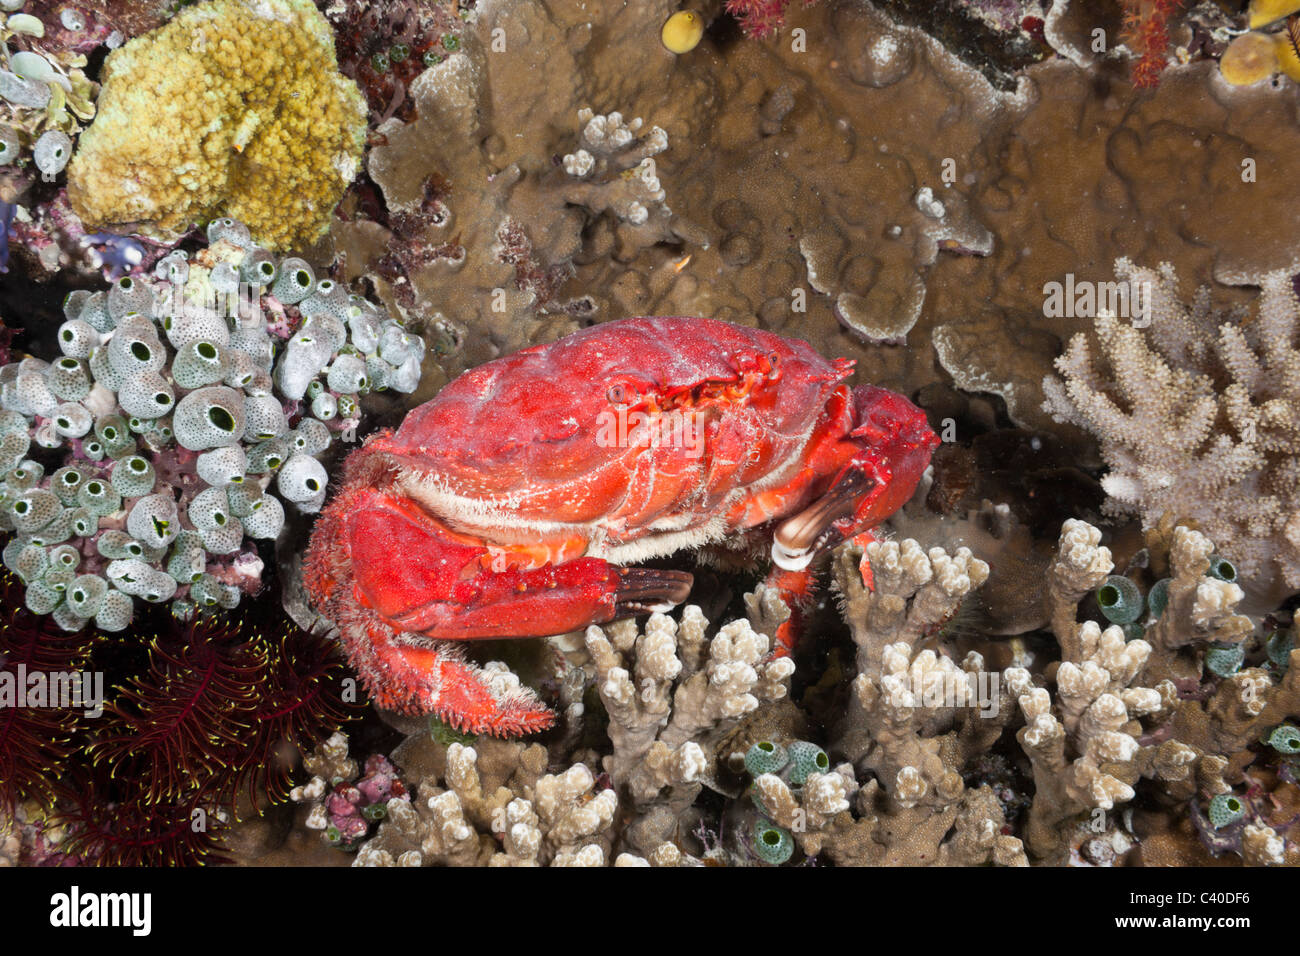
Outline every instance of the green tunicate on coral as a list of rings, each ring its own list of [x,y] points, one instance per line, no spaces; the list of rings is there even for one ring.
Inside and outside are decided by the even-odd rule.
[[[1266,653],[1271,663],[1276,667],[1284,671],[1288,668],[1290,655],[1295,647],[1295,635],[1293,631],[1280,629],[1272,633],[1265,644]]]
[[[823,749],[813,743],[805,741],[796,741],[788,747],[789,757],[789,768],[786,780],[792,785],[801,787],[811,773],[827,773],[830,769],[829,758]]]
[[[425,66],[430,67],[439,64],[444,60],[443,56],[430,49],[423,54],[422,61]]]
[[[1096,591],[1096,599],[1102,613],[1111,623],[1122,625],[1135,622],[1141,614],[1144,607],[1143,598],[1138,588],[1129,578],[1119,575],[1110,575]]]
[[[389,55],[383,52],[377,52],[371,58],[371,65],[375,72],[380,73],[387,73],[390,68],[390,59]]]
[[[1228,560],[1218,555],[1212,555],[1209,560],[1210,565],[1207,574],[1211,577],[1227,582],[1235,583],[1237,579],[1237,572],[1235,566]]]
[[[410,56],[410,49],[405,43],[396,43],[388,50],[388,57],[391,63],[398,63],[403,62]]]
[[[770,741],[759,741],[751,746],[745,756],[744,761],[746,770],[754,777],[768,773],[775,773],[785,766],[788,760],[787,750],[781,745]]]
[[[432,739],[445,747],[455,743],[470,745],[477,739],[476,735],[462,732],[457,730],[449,724],[431,715],[428,719],[428,728]]]
[[[381,820],[385,818],[387,814],[387,805],[384,803],[374,803],[363,807],[361,811],[362,816],[367,820],[373,822]]]
[[[442,37],[442,45],[448,52],[453,52],[459,49],[460,41],[458,37],[452,34],[447,34]]]
[[[1221,678],[1228,678],[1239,670],[1244,659],[1244,647],[1240,644],[1214,644],[1207,649],[1205,655],[1205,667],[1213,674]]]
[[[1300,754],[1300,729],[1290,724],[1281,724],[1272,731],[1267,740],[1268,744],[1280,753],[1287,755]]]
[[[1160,617],[1168,604],[1168,589],[1171,582],[1171,578],[1162,578],[1153,584],[1147,596],[1147,603],[1150,613],[1155,617]]]
[[[776,866],[782,865],[791,858],[794,848],[793,838],[788,831],[765,820],[760,820],[755,826],[753,833],[753,843],[756,854],[765,863]]]
[[[1245,808],[1240,798],[1232,794],[1219,794],[1212,799],[1209,805],[1208,815],[1212,824],[1217,830],[1240,821],[1245,816]]]

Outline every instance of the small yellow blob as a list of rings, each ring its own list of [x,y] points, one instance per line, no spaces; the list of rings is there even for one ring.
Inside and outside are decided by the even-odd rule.
[[[1251,0],[1249,8],[1249,25],[1252,30],[1269,24],[1300,10],[1300,3],[1295,0]]]
[[[1241,86],[1251,85],[1267,78],[1279,69],[1276,45],[1271,37],[1261,33],[1251,32],[1242,35],[1233,40],[1221,57],[1220,70],[1225,80],[1232,85]]]
[[[680,11],[672,15],[664,24],[661,33],[662,44],[670,51],[676,54],[684,54],[694,49],[703,37],[704,29],[704,21],[700,15],[691,11]]]

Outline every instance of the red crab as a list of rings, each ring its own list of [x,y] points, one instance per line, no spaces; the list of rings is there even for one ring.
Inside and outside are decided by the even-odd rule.
[[[453,640],[553,635],[674,605],[686,599],[693,579],[689,573],[634,567],[634,562],[707,545],[740,545],[764,526],[774,526],[772,556],[781,585],[793,592],[813,557],[883,521],[911,496],[938,440],[921,411],[897,393],[867,385],[850,388],[851,360],[826,360],[805,342],[701,317],[642,317],[602,324],[482,365],[448,384],[434,399],[410,412],[398,430],[375,435],[345,463],[343,484],[314,527],[304,577],[311,599],[340,629],[351,660],[378,705],[410,713],[432,713],[476,733],[519,734],[549,727],[555,715],[510,677],[474,667]],[[776,653],[786,653],[790,634],[780,633]]]

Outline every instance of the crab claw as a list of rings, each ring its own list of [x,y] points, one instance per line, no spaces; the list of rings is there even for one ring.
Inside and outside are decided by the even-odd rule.
[[[693,584],[693,576],[686,572],[632,567],[618,568],[618,587],[615,593],[615,618],[629,617],[670,610],[685,600]]]
[[[502,664],[493,661],[481,667],[466,659],[462,647],[454,642],[437,640],[411,644],[411,637],[396,631],[372,613],[359,609],[357,614],[344,619],[341,630],[350,658],[364,682],[373,702],[381,708],[409,714],[434,714],[460,731],[497,736],[517,736],[545,730],[554,724],[556,716]]]
[[[855,424],[848,439],[859,446],[825,492],[806,509],[782,522],[775,532],[772,549],[773,563],[784,571],[803,571],[819,555],[828,551],[854,535],[871,529],[900,508],[913,494],[939,440],[929,426],[923,412],[900,394],[872,386],[859,386],[853,390],[853,412]]]

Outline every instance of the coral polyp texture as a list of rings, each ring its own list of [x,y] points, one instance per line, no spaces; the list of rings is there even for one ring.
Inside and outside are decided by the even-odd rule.
[[[31,357],[0,367],[0,527],[12,534],[3,551],[4,564],[27,585],[26,605],[74,631],[93,619],[102,630],[122,630],[131,620],[134,601],[169,602],[184,617],[198,608],[232,608],[261,587],[263,564],[254,541],[276,539],[284,525],[286,504],[306,513],[320,509],[329,477],[318,459],[342,436],[353,438],[360,416],[359,397],[375,390],[413,391],[419,382],[424,345],[375,305],[314,272],[301,258],[278,259],[252,242],[244,225],[224,218],[209,227],[210,245],[192,255],[174,251],[159,262],[153,277],[127,275],[102,292],[73,291],[64,304],[66,319],[55,335],[62,355],[47,361]]]
[[[338,72],[332,30],[310,0],[211,0],[185,9],[160,29],[132,40],[110,55],[104,66],[97,118],[83,135],[69,170],[68,195],[75,213],[90,226],[115,232],[135,231],[172,239],[212,217],[229,216],[246,221],[256,241],[276,251],[311,243],[328,227],[335,205],[358,170],[365,136],[366,105],[355,83]]]
[[[1164,514],[1195,521],[1241,569],[1243,582],[1261,597],[1260,606],[1267,611],[1284,595],[1300,590],[1300,321],[1300,309],[1289,271],[1272,272],[1249,282],[1262,288],[1253,318],[1214,312],[1207,289],[1185,304],[1172,266],[1146,269],[1121,258],[1115,266],[1119,280],[1150,289],[1149,328],[1140,328],[1105,313],[1096,319],[1096,339],[1076,334],[1056,366],[1063,377],[1045,379],[1046,409],[1059,420],[1076,424],[1096,434],[1110,472],[1101,480],[1116,511],[1139,513],[1146,528],[1152,528]]]

